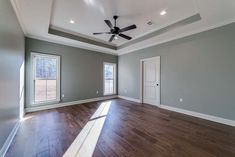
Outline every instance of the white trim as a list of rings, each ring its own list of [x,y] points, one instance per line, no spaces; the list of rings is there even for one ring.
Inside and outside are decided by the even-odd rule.
[[[158,66],[159,74],[160,74],[159,77],[159,84],[158,82],[159,86],[159,103],[156,103],[148,102],[149,104],[160,107],[161,101],[161,67],[160,69],[161,65],[161,57],[159,56],[154,56],[156,57],[145,58],[140,60],[140,102],[142,103],[144,102],[143,95],[143,89],[144,91],[143,84],[144,84],[143,81],[143,65],[144,61],[146,61],[158,59],[159,61],[159,68]]]
[[[235,120],[232,120],[219,117],[210,115],[197,112],[187,110],[183,109],[170,106],[161,104],[159,108],[161,108],[167,110],[172,111],[183,114],[188,115],[190,116],[199,118],[214,122],[217,122],[218,123],[227,125],[235,127]],[[141,103],[139,99],[135,99],[128,97],[118,95],[118,97],[126,100],[133,101],[139,103]],[[158,107],[157,105],[156,107]]]
[[[108,50],[110,49],[101,50],[98,48],[94,48],[93,46],[95,45],[89,46],[91,45],[83,46],[81,45],[76,43],[72,43],[67,41],[61,41],[54,39],[52,39],[49,37],[36,36],[28,33],[24,24],[23,19],[22,21],[21,11],[17,4],[17,1],[13,0],[10,0],[16,15],[23,31],[26,37],[50,42],[59,44],[66,45],[79,48],[86,49],[99,52],[104,53],[115,55],[119,55],[118,56],[133,52],[146,48],[154,46],[174,40],[186,37],[192,35],[196,34],[210,30],[227,25],[235,22],[235,19],[229,19],[220,23],[218,23],[209,27],[202,28],[198,30],[194,30],[190,31],[187,33],[180,34],[171,38],[150,44],[145,44],[136,48],[130,49],[132,50],[127,50],[123,52],[121,50],[123,49],[117,50]],[[135,43],[138,44],[140,43]]]
[[[235,127],[235,121],[233,120],[231,120],[223,118],[210,115],[197,112],[187,110],[178,108],[165,105],[161,105],[161,108],[172,111],[184,114],[195,117],[211,121],[223,124],[228,125]]]
[[[22,17],[20,13],[21,13],[20,8],[18,6],[17,1],[13,0],[10,0],[12,6],[16,15],[22,30],[25,36],[27,36],[28,32],[27,34],[26,28],[23,22]]]
[[[197,11],[195,11],[195,12],[189,15],[184,16],[176,19],[168,23],[165,23],[165,24],[161,26],[145,32],[135,37],[135,39],[139,39],[140,38],[148,35],[155,32],[160,30],[164,28],[172,25],[179,22],[191,17],[192,16],[194,16],[198,14],[200,15],[201,14]],[[117,45],[118,47],[121,46],[122,46],[129,43],[131,41],[128,41],[125,43]]]
[[[136,48],[129,50],[128,50],[124,52],[118,53],[118,57],[119,56],[130,53],[135,52],[139,50],[154,46],[155,46],[165,43],[175,40],[190,36],[196,34],[197,34],[211,30],[224,26],[228,25],[235,22],[235,19],[229,19],[229,20],[213,25],[209,27],[198,29],[200,30],[194,30],[193,28],[193,30],[186,33],[183,33],[168,39],[160,41],[161,42],[157,42],[141,46],[139,46]],[[138,44],[137,42],[136,44]],[[134,43],[133,45],[135,45]],[[120,50],[122,50],[121,48]]]
[[[20,122],[17,122],[9,135],[7,139],[3,145],[0,151],[0,156],[3,157],[4,157],[12,142],[12,141],[14,138],[19,128],[20,124]]]
[[[80,45],[80,43],[76,43],[79,41],[73,41],[72,39],[68,39],[66,38],[68,40],[64,41],[60,41],[64,39],[60,39],[63,37],[59,37],[57,38],[61,38],[58,40],[51,37],[55,37],[52,35],[49,37],[43,37],[35,35],[29,34],[27,34],[26,37],[33,39],[45,41],[52,43],[68,46],[77,48],[82,49],[88,50],[96,52],[99,52],[105,54],[110,54],[116,56],[118,56],[117,51],[118,50],[114,50],[106,48],[98,49],[101,47],[97,48],[93,48],[95,47],[99,47],[98,46],[92,45],[93,46],[87,45]]]
[[[84,37],[83,38],[92,40],[106,45],[115,47],[116,49],[117,45],[115,43],[104,40],[97,38],[96,38],[93,36],[91,36],[79,33],[77,31],[73,31],[68,29],[56,26],[52,24],[49,26],[49,29],[51,29],[66,33],[80,37]],[[51,17],[50,19],[52,19]]]
[[[140,87],[139,91],[140,89],[139,93],[140,91],[140,103],[143,103],[143,89],[142,91],[143,87],[143,61],[140,60],[140,82],[139,83]]]
[[[44,105],[48,104],[52,104],[58,102],[60,102],[60,84],[61,83],[60,80],[61,75],[60,70],[60,65],[61,59],[59,55],[47,54],[45,53],[31,52],[31,57],[30,63],[31,61],[30,76],[30,103],[33,104],[44,104]],[[35,58],[36,56],[45,57],[49,57],[53,58],[57,60],[57,69],[56,86],[56,100],[49,101],[43,102],[35,103],[35,96],[34,92],[35,92],[34,86],[35,76],[35,63],[36,65]]]
[[[118,99],[119,98],[131,101],[138,103],[141,103],[140,99],[136,99],[129,97],[118,95]]]
[[[81,104],[86,103],[98,101],[111,99],[116,98],[117,98],[117,95],[113,95],[113,96],[102,97],[87,99],[75,101],[70,102],[60,103],[49,105],[41,106],[33,107],[29,107],[25,109],[26,113],[38,111],[50,109],[62,107],[68,106]]]
[[[52,35],[49,35],[47,31],[47,37],[43,36],[41,36],[30,34],[27,30],[23,21],[23,19],[21,13],[22,12],[20,8],[18,5],[17,0],[10,0],[12,6],[19,22],[22,30],[25,36],[26,37],[39,40],[46,41],[53,43],[69,46],[78,48],[83,49],[89,50],[91,51],[98,52],[106,54],[110,54],[113,55],[118,56],[117,51],[118,50],[112,50],[108,48],[101,48],[101,47],[89,44],[82,45],[82,43],[73,43],[75,42],[71,39],[68,41],[60,41],[65,39],[62,37],[59,39],[55,39],[51,38],[55,36]],[[49,24],[48,27],[49,29]],[[67,37],[66,39],[68,40]]]
[[[116,63],[104,62],[103,63],[103,95],[106,96],[111,95],[115,95],[116,93],[116,85],[117,81],[116,83],[117,77],[116,79],[117,74],[116,76],[117,70],[116,71],[117,67],[116,69]],[[105,65],[110,65],[114,67],[114,76],[113,89],[113,93],[109,94],[105,94],[105,79],[104,81],[105,76],[104,69]]]
[[[146,58],[139,60],[142,61],[147,61],[155,59],[157,59],[161,56],[156,56],[154,57]]]

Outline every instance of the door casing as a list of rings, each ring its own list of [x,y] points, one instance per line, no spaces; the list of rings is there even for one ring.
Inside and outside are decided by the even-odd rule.
[[[144,82],[143,76],[144,78],[144,70],[143,65],[144,67],[144,61],[152,60],[155,59],[159,59],[159,67],[158,65],[159,71],[159,93],[158,91],[159,97],[159,104],[150,104],[152,105],[160,107],[161,105],[161,66],[160,68],[161,64],[160,56],[156,56],[156,57],[147,58],[143,59],[140,60],[140,102],[143,103],[144,99],[144,95],[143,97],[144,91],[143,93],[144,89],[144,84],[143,80]]]

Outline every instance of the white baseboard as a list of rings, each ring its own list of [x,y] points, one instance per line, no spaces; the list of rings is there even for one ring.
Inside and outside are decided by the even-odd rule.
[[[110,99],[119,97],[120,98],[138,103],[140,103],[140,101],[141,100],[119,95],[115,95],[113,96],[101,97],[89,99],[82,100],[76,101],[71,102],[61,103],[50,105],[34,107],[27,108],[25,109],[26,113],[50,109],[61,107],[63,107],[73,105],[86,103],[98,101]],[[172,111],[188,115],[199,118],[205,119],[211,121],[216,122],[227,125],[234,126],[235,128],[235,121],[223,118],[210,115],[200,113],[183,109],[178,108],[170,106],[165,105],[161,105],[160,108],[161,108]]]
[[[124,96],[118,95],[118,97],[123,99],[135,102],[140,103],[140,100],[138,99],[136,99]]]
[[[49,105],[41,106],[33,107],[25,108],[25,111],[26,113],[38,111],[50,109],[62,107],[74,105],[86,103],[98,101],[111,99],[116,98],[117,98],[117,95],[112,95],[114,96],[108,96],[95,98],[82,100],[74,101],[70,102],[60,103]]]
[[[235,121],[233,120],[223,118],[219,117],[206,114],[196,112],[187,110],[174,107],[165,105],[163,105],[161,103],[160,108],[161,108],[172,111],[180,113],[191,116],[207,120],[223,124],[235,127]],[[118,97],[126,100],[133,101],[139,103],[140,103],[140,100],[139,99],[135,99],[128,97],[118,95]],[[159,107],[158,105],[157,107]]]
[[[161,108],[172,111],[184,114],[195,117],[211,121],[223,124],[228,125],[235,127],[235,121],[233,120],[231,120],[219,117],[214,116],[201,113],[196,112],[183,109],[178,108],[165,105],[161,105]]]
[[[16,134],[20,125],[20,122],[17,122],[9,135],[7,139],[2,147],[0,151],[0,157],[4,157],[12,142],[12,141]]]

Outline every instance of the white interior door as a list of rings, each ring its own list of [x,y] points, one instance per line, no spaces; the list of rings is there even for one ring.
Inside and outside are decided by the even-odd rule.
[[[143,62],[143,103],[145,103],[153,105],[160,106],[160,57],[153,57],[155,58],[145,59]]]

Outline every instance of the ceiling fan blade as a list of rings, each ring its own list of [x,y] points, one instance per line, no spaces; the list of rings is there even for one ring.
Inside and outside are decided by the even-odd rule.
[[[123,32],[131,30],[136,28],[138,27],[134,24],[135,25],[131,25],[127,27],[120,29],[119,33],[120,32]]]
[[[133,38],[131,37],[123,34],[119,34],[119,36],[124,38],[128,40],[131,40]]]
[[[109,32],[101,32],[97,33],[93,33],[93,35],[94,35],[107,34],[112,34]]]
[[[109,27],[110,28],[112,29],[113,27],[112,22],[111,24],[110,20],[104,20],[105,22]]]
[[[116,35],[112,35],[109,40],[109,42],[112,42],[115,36]]]

